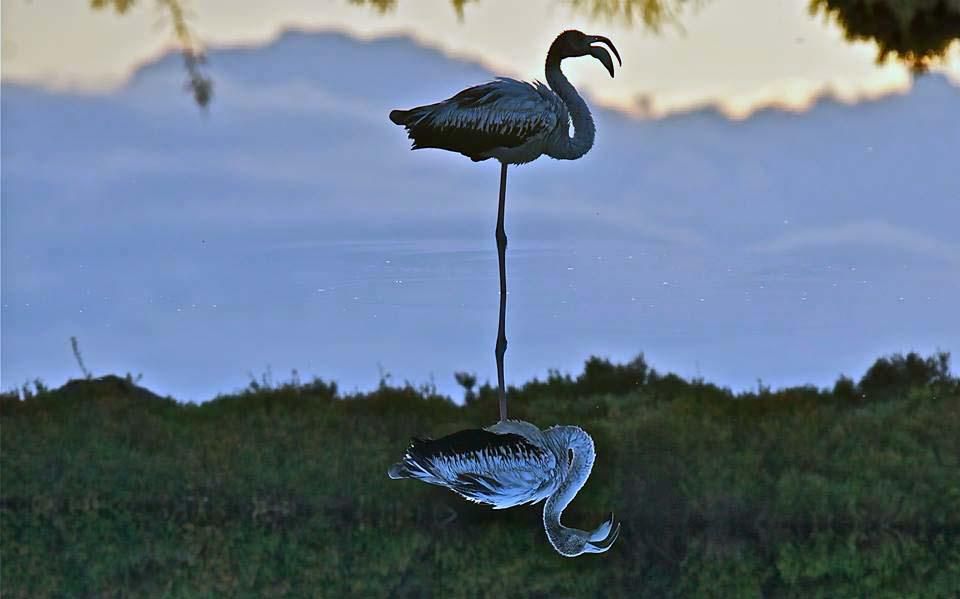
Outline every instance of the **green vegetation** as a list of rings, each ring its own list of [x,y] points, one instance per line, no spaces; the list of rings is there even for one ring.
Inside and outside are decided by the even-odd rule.
[[[877,63],[884,63],[889,56],[894,56],[917,72],[925,71],[932,63],[945,62],[951,47],[960,37],[960,0],[810,0],[809,10],[811,14],[827,14],[841,26],[848,41],[874,41],[878,46]]]
[[[497,412],[495,389],[461,373],[470,400],[462,407],[426,388],[382,385],[370,393],[344,395],[326,381],[261,385],[198,406],[157,397],[127,377],[74,380],[55,390],[36,387],[2,396],[2,489],[0,495],[2,592],[5,597],[155,595],[173,596],[500,597],[956,597],[960,590],[960,382],[950,375],[946,354],[925,359],[913,354],[880,359],[857,383],[843,377],[831,391],[807,387],[735,395],[710,384],[657,373],[641,357],[624,366],[593,358],[578,378],[556,374],[511,390],[511,415],[542,425],[578,423],[595,437],[599,456],[592,476],[564,516],[565,524],[586,528],[596,526],[612,508],[623,523],[622,536],[608,554],[567,559],[556,555],[545,539],[538,506],[497,512],[467,503],[445,489],[386,478],[386,468],[401,455],[411,435],[439,435],[491,423]]]
[[[935,63],[945,63],[951,48],[960,38],[960,0],[809,0],[808,10],[811,15],[824,15],[842,28],[846,39],[851,42],[874,41],[878,47],[876,60],[879,65],[893,56],[919,74]],[[648,31],[659,32],[667,25],[682,29],[682,15],[693,13],[711,0],[560,0],[559,4],[568,6],[573,12],[588,16],[591,20],[623,23],[630,26],[641,22]],[[189,23],[189,5],[181,0],[155,0],[156,6],[170,24],[181,50],[188,79],[185,88],[192,93],[198,106],[204,108],[212,101],[213,79],[204,72],[205,55]],[[92,9],[100,11],[112,10],[117,15],[129,14],[133,8],[147,3],[130,0],[88,0]],[[396,9],[399,0],[346,0],[349,4],[371,7],[382,15]],[[480,0],[449,0],[449,4],[462,21],[465,16],[464,8]],[[735,2],[728,2],[732,10],[740,10]]]

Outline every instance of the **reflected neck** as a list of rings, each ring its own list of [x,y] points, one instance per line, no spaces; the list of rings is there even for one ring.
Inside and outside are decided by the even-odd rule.
[[[564,554],[567,540],[575,533],[582,532],[562,525],[560,519],[562,513],[580,490],[590,475],[595,458],[595,447],[591,437],[579,427],[571,426],[561,426],[549,429],[546,433],[562,452],[564,463],[568,451],[573,450],[573,459],[566,471],[560,484],[556,490],[546,501],[543,514],[544,525],[548,538],[555,549]]]

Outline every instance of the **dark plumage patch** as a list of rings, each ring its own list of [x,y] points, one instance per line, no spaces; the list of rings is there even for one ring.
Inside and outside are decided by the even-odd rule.
[[[480,429],[469,429],[459,431],[436,440],[430,439],[413,438],[412,443],[408,451],[409,455],[419,464],[425,465],[434,459],[477,452],[485,452],[492,455],[500,451],[513,452],[522,451],[537,455],[544,455],[544,450],[528,441],[524,437],[514,434],[499,434]]]
[[[413,140],[413,149],[434,148],[458,152],[477,162],[489,158],[486,154],[497,148],[511,148],[520,146],[545,127],[541,121],[534,119],[515,124],[504,122],[497,124],[484,123],[485,111],[497,112],[496,102],[504,97],[493,82],[471,87],[463,90],[444,102],[418,107],[408,110],[394,110],[389,114],[391,121],[406,128],[409,138]]]

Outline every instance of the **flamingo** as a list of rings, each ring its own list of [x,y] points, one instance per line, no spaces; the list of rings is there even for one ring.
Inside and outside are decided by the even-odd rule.
[[[607,37],[587,34],[576,30],[567,30],[558,35],[549,48],[545,66],[547,86],[538,81],[529,83],[503,77],[461,91],[447,100],[406,110],[392,110],[389,115],[391,122],[405,127],[409,138],[413,140],[412,149],[435,148],[461,153],[476,162],[493,158],[501,162],[498,216],[495,235],[498,249],[500,287],[499,325],[495,351],[497,363],[500,421],[507,419],[503,359],[507,346],[505,331],[506,291],[505,255],[507,243],[504,224],[507,166],[531,162],[542,155],[565,160],[578,159],[589,151],[594,142],[595,126],[588,106],[561,70],[561,61],[566,58],[590,55],[599,60],[613,77],[614,67],[609,52],[595,42],[607,45],[622,65],[619,53]],[[575,134],[570,137],[569,128],[571,120]]]
[[[516,420],[502,420],[495,425],[481,429],[466,429],[436,440],[414,438],[401,460],[388,469],[390,479],[408,478],[448,488],[470,501],[490,505],[495,509],[504,509],[524,504],[535,504],[545,499],[543,521],[547,538],[556,551],[567,558],[587,553],[603,553],[610,549],[618,537],[621,528],[612,515],[592,532],[563,526],[560,519],[562,513],[585,483],[591,472],[595,458],[595,447],[592,438],[581,428],[574,426],[555,426],[542,431],[532,423]]]

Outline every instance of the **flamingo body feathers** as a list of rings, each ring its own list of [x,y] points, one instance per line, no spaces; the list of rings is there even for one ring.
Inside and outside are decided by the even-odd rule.
[[[541,82],[528,83],[508,78],[498,78],[493,81],[467,88],[444,101],[407,110],[393,110],[389,116],[392,122],[405,127],[414,149],[435,148],[461,153],[475,161],[497,158],[509,163],[518,164],[531,161],[545,153],[547,138],[562,126],[563,134],[567,135],[569,118],[565,104],[551,89]]]
[[[402,460],[393,466],[387,474],[392,478],[411,478],[432,484],[446,487],[468,500],[502,509],[528,503],[536,503],[546,498],[552,491],[559,473],[557,456],[547,448],[518,434],[508,433],[499,434],[485,429],[467,429],[439,439],[413,439]]]

